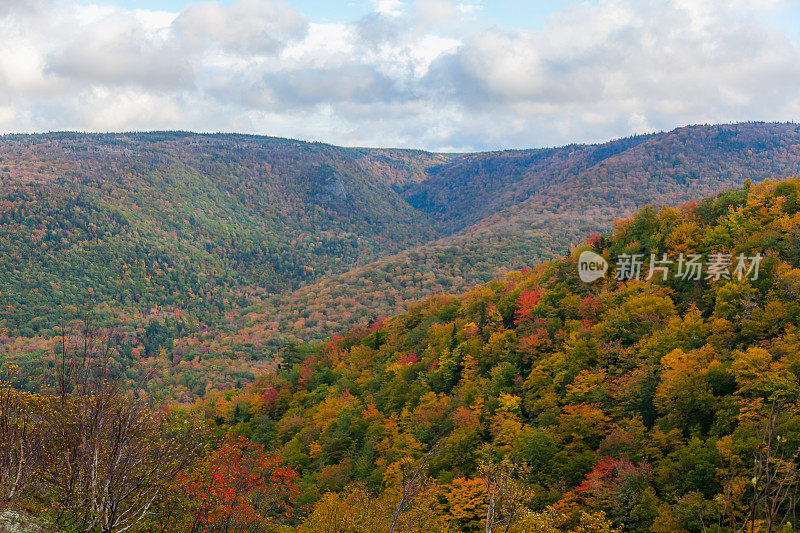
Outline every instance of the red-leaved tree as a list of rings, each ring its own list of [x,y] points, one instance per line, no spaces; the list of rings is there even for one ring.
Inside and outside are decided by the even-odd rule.
[[[191,530],[207,532],[258,532],[271,531],[293,519],[295,511],[295,502],[298,492],[296,485],[297,474],[293,469],[282,464],[279,458],[266,453],[263,447],[242,436],[226,438],[217,449],[207,455],[196,470],[184,480],[188,495],[198,505]]]
[[[515,320],[515,324],[519,324],[524,321],[532,318],[533,311],[538,305],[542,294],[541,289],[535,288],[529,291],[525,290],[522,291],[516,300]]]

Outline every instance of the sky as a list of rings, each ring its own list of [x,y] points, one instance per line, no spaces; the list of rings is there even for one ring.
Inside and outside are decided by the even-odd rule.
[[[800,121],[800,0],[540,0],[354,0],[339,2],[316,0],[231,0],[204,2],[189,0],[0,0],[0,132],[175,130],[264,134],[352,146],[408,147],[444,151],[464,151],[535,147],[599,141],[693,124],[747,121]]]

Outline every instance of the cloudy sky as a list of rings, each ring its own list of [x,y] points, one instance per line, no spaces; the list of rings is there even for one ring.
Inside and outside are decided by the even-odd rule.
[[[350,2],[246,0],[211,2],[176,0],[0,0],[0,133],[61,130],[106,131],[169,129],[257,133],[351,145],[415,147],[438,150],[471,150],[558,145],[573,142],[590,142],[696,123],[754,120],[800,121],[800,8],[798,0],[656,0],[542,1],[355,0]]]

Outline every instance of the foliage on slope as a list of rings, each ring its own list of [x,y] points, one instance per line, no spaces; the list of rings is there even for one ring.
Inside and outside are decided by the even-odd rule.
[[[410,302],[439,293],[461,293],[505,273],[563,255],[571,245],[647,203],[676,204],[752,179],[796,173],[800,159],[798,126],[791,124],[741,124],[721,126],[692,126],[672,132],[590,146],[572,146],[547,150],[448,155],[406,150],[347,148],[264,137],[170,133],[98,135],[60,134],[2,137],[0,156],[0,354],[16,359],[35,382],[55,341],[53,327],[90,307],[108,324],[117,324],[127,337],[130,378],[151,394],[169,389],[182,399],[247,383],[284,353],[290,356],[297,343],[319,340],[406,310]],[[427,200],[412,200],[424,188]]]
[[[552,213],[573,213],[610,206],[634,209],[654,201],[670,206],[687,200],[684,194],[688,189],[699,197],[719,192],[722,188],[739,185],[748,177],[754,181],[773,176],[789,176],[797,171],[800,128],[794,124],[739,124],[686,126],[669,132],[628,138],[595,145],[573,145],[555,148],[469,154],[448,164],[431,167],[429,179],[409,184],[402,189],[404,197],[414,206],[442,220],[449,228],[462,229],[493,215],[531,202]]]
[[[646,208],[580,249],[590,247],[611,260],[624,253],[661,254],[699,253],[764,254],[758,279],[616,281],[612,278],[585,285],[577,276],[577,252],[559,261],[515,273],[459,296],[437,296],[412,307],[406,314],[354,330],[244,388],[211,394],[201,405],[210,421],[267,445],[299,470],[306,497],[334,491],[321,502],[347,497],[356,482],[373,491],[396,490],[404,464],[417,464],[435,446],[427,465],[440,514],[464,530],[477,530],[486,515],[485,493],[480,487],[485,461],[511,461],[522,466],[516,478],[526,487],[525,506],[534,511],[546,508],[575,517],[582,511],[604,511],[615,525],[629,531],[700,531],[711,523],[726,532],[747,523],[766,530],[760,498],[774,490],[754,468],[754,458],[785,476],[790,495],[800,483],[796,451],[800,446],[800,329],[800,179],[749,186],[679,208]],[[792,495],[776,508],[782,511],[799,503]],[[779,406],[770,429],[770,408]],[[763,459],[767,444],[774,456]]]
[[[58,323],[59,305],[74,306],[88,302],[109,304],[120,309],[147,311],[156,305],[207,316],[247,304],[251,295],[290,289],[300,283],[428,240],[436,233],[426,218],[412,209],[390,188],[390,163],[412,155],[383,156],[329,146],[278,139],[226,135],[162,134],[100,135],[60,134],[3,137],[0,141],[0,287],[4,301],[2,323],[14,335],[31,336]],[[414,154],[417,167],[444,158]],[[386,173],[386,181],[375,177]]]
[[[537,151],[517,151],[459,156],[446,164],[430,166],[428,180],[410,182],[404,194],[411,203],[453,229],[467,227],[456,233],[339,274],[325,276],[290,293],[274,294],[257,307],[259,314],[271,323],[270,338],[276,344],[317,340],[346,331],[353,325],[404,312],[410,302],[441,293],[460,293],[516,270],[562,256],[571,245],[582,241],[589,233],[607,231],[615,220],[628,217],[644,204],[678,205],[751,180],[756,182],[768,176],[789,175],[800,171],[800,134],[796,125],[770,124],[746,124],[725,126],[694,126],[659,135],[631,138],[593,146],[575,146]],[[413,193],[421,189],[437,191],[434,203],[414,201]]]

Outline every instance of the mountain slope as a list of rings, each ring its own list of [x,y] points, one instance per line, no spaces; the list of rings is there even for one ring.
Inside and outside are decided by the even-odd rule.
[[[602,512],[623,531],[703,531],[710,522],[728,532],[751,522],[755,529],[766,528],[761,496],[778,517],[791,517],[798,501],[758,472],[767,466],[781,472],[790,491],[800,483],[796,452],[800,442],[800,179],[742,188],[678,208],[645,209],[560,260],[542,264],[532,271],[516,272],[460,296],[436,296],[411,307],[408,313],[353,331],[301,356],[287,359],[281,371],[267,375],[242,390],[210,393],[201,406],[207,417],[228,430],[243,433],[268,446],[302,473],[304,495],[334,491],[316,505],[312,521],[328,513],[338,497],[344,505],[361,486],[391,495],[400,490],[401,472],[416,468],[434,445],[427,467],[429,497],[440,503],[429,511],[462,532],[482,530],[487,511],[485,488],[488,474],[509,467],[519,503],[535,511],[554,505],[549,512],[563,515],[563,528],[578,520],[580,511]],[[699,279],[679,279],[675,270],[665,279],[619,281],[614,276],[626,254],[674,258],[691,253],[764,256],[758,272],[736,277],[733,263],[725,276],[706,269]],[[589,285],[578,278],[578,255],[588,249],[605,257],[613,267],[608,276]],[[533,530],[521,521],[518,531]]]
[[[204,305],[229,310],[232,302],[254,292],[269,293],[284,290],[325,273],[341,271],[353,265],[427,240],[436,234],[430,222],[405,203],[388,184],[399,179],[391,173],[411,156],[416,167],[447,156],[402,153],[385,155],[289,140],[226,135],[212,136],[174,133],[165,134],[5,136],[0,142],[0,178],[2,182],[0,221],[0,284],[6,302],[2,320],[11,328],[23,326],[29,335],[58,310],[58,306],[102,302],[145,310],[158,305],[199,312]],[[405,180],[416,171],[400,172]]]
[[[526,211],[545,209],[554,212],[589,210],[604,206],[636,210],[645,198],[673,203],[682,199],[686,191],[693,191],[698,197],[719,190],[713,188],[742,182],[746,177],[756,181],[771,176],[790,175],[797,171],[800,128],[793,124],[749,124],[741,124],[683,127],[670,132],[623,139],[596,145],[576,145],[550,149],[497,152],[467,155],[429,170],[430,178],[403,188],[403,196],[414,206],[441,219],[450,230],[459,230],[506,210],[525,210],[526,204],[533,204]]]
[[[141,133],[98,135],[65,133],[1,137],[0,151],[0,352],[37,362],[55,341],[57,326],[89,309],[105,323],[120,323],[132,350],[131,373],[164,375],[182,393],[202,394],[208,388],[250,380],[258,369],[269,367],[277,352],[406,310],[411,302],[437,293],[460,293],[509,271],[558,257],[588,234],[606,229],[644,204],[682,203],[744,182],[795,174],[800,166],[800,130],[796,124],[750,124],[691,126],[670,132],[613,141],[599,145],[476,154],[436,154],[411,150],[348,148],[265,137],[179,133]],[[178,365],[180,361],[195,361],[191,380]],[[152,391],[164,389],[150,378],[145,388]]]
[[[325,276],[289,294],[277,294],[257,311],[272,324],[269,335],[277,346],[286,341],[301,342],[347,331],[352,325],[402,312],[410,302],[439,293],[459,293],[508,272],[559,257],[589,234],[607,230],[615,220],[629,216],[645,204],[676,205],[743,183],[745,179],[757,182],[769,176],[789,176],[800,173],[800,129],[796,125],[746,124],[725,126],[698,126],[683,128],[668,133],[614,141],[601,145],[547,150],[467,155],[429,169],[430,179],[413,182],[404,194],[413,204],[420,199],[415,191],[436,191],[432,203],[417,205],[434,217],[439,216],[447,226],[461,226],[478,217],[484,218],[455,233],[340,274]],[[445,213],[434,212],[442,205]]]

